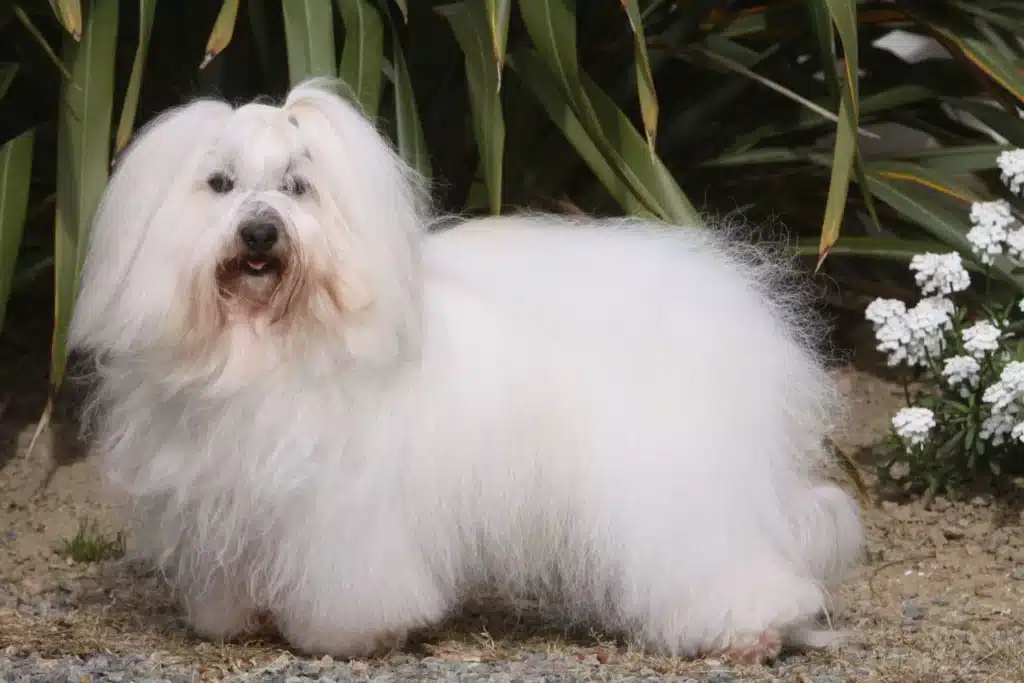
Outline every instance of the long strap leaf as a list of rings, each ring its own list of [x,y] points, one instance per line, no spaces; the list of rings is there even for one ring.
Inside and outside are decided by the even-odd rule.
[[[33,154],[34,129],[25,132],[0,146],[0,331],[3,330],[5,316],[28,207]]]

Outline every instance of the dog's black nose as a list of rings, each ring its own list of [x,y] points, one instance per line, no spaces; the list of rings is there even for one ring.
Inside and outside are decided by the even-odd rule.
[[[278,237],[278,227],[274,223],[261,221],[243,224],[238,232],[243,243],[250,251],[258,253],[269,251],[277,241]]]

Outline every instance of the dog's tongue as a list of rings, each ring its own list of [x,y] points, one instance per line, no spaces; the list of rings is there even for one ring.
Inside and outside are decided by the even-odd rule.
[[[248,260],[247,264],[252,270],[257,271],[261,271],[266,265],[267,261],[260,261]]]

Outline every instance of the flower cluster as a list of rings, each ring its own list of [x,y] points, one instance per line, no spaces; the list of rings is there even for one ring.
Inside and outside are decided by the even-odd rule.
[[[911,261],[910,266],[911,271],[915,272],[915,280],[924,295],[936,294],[941,295],[946,295],[966,290],[970,284],[970,276],[962,264],[960,253],[954,252],[948,254],[940,255],[929,253],[914,256]]]
[[[905,369],[908,405],[892,417],[891,424],[895,448],[880,473],[892,480],[936,481],[985,464],[998,475],[1003,459],[1020,456],[1024,443],[1024,359],[1024,341],[1019,334],[1024,328],[1024,299],[1000,303],[990,300],[995,294],[988,286],[979,309],[969,308],[964,304],[979,301],[979,296],[959,298],[974,284],[960,253],[927,253],[915,255],[908,266],[921,296],[913,306],[898,299],[877,298],[863,312],[874,329],[877,350],[885,354],[889,367]],[[1003,257],[1024,266],[1024,226],[1010,201],[999,200],[974,203],[970,209],[969,251],[984,277],[990,277],[986,267]],[[1006,151],[997,158],[1002,178],[1013,194],[1024,195],[1024,149]]]
[[[942,373],[950,388],[957,389],[962,398],[968,398],[973,391],[979,387],[981,366],[977,359],[971,356],[955,356],[945,360]]]
[[[1024,228],[1015,221],[1010,205],[1005,199],[986,202],[977,202],[972,205],[970,212],[972,227],[966,235],[973,252],[984,265],[991,265],[996,257],[1003,255],[1004,251],[1008,251],[1010,256],[1019,258],[1024,246]]]
[[[879,351],[887,354],[887,361],[890,367],[906,363],[909,367],[924,366],[938,359],[945,347],[945,333],[952,328],[952,315],[956,308],[950,299],[939,297],[925,297],[909,310],[901,301],[890,299],[879,299],[870,304],[865,315],[873,324]]]
[[[1001,171],[1001,176],[1002,180],[1009,188],[1012,193],[1016,195],[1020,195],[1024,194],[1024,149],[1015,149],[1002,152],[997,159],[997,164]]]
[[[906,442],[908,451],[925,444],[932,430],[936,424],[933,411],[920,407],[908,407],[900,410],[892,419],[892,425],[898,436]]]
[[[1001,445],[1005,440],[1005,436],[1009,433],[1016,434],[1013,438],[1024,441],[1020,436],[1024,434],[1024,420],[1021,415],[1024,404],[1024,363],[1017,361],[1008,363],[1003,369],[998,381],[987,388],[983,395],[983,401],[990,406],[990,414],[983,423],[981,435],[983,439],[990,439],[995,446]]]

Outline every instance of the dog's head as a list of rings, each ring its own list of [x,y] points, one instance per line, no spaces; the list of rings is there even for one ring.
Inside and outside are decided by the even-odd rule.
[[[71,347],[111,357],[158,359],[187,374],[266,371],[279,364],[325,359],[332,363],[390,363],[414,344],[418,328],[418,240],[426,219],[423,187],[417,178],[358,109],[317,82],[296,87],[279,107],[255,101],[237,108],[219,101],[199,100],[164,114],[145,128],[125,152],[110,181],[92,225],[90,242],[70,332]]]

